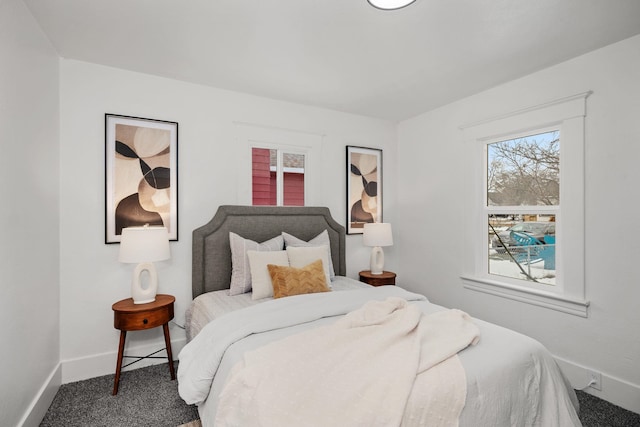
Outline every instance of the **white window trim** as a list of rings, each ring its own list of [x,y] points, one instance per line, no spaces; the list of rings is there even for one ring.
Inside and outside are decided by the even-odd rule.
[[[284,173],[303,174],[305,173],[305,168],[287,167],[283,167],[282,169]],[[270,170],[271,172],[275,172],[277,171],[277,167],[270,166]],[[287,151],[288,154],[291,151]],[[305,158],[305,162],[306,164],[306,160]]]
[[[305,155],[304,205],[309,206],[321,205],[320,199],[322,195],[322,179],[320,178],[323,135],[309,132],[267,126],[242,122],[234,122],[238,143],[238,173],[237,177],[238,189],[238,204],[252,205],[252,148],[260,148],[277,149],[289,153],[301,154]],[[282,186],[282,176],[277,180]],[[280,172],[284,171],[281,166]]]
[[[467,187],[467,219],[464,230],[471,238],[465,250],[464,272],[461,276],[465,288],[587,318],[589,303],[586,299],[584,265],[584,126],[586,112],[586,99],[592,92],[585,92],[482,121],[461,126],[469,148],[466,152],[466,182],[475,183]],[[561,163],[560,174],[560,211],[558,220],[556,258],[558,273],[556,286],[545,290],[527,285],[524,281],[487,274],[487,238],[486,211],[483,206],[486,197],[484,193],[486,165],[482,160],[487,141],[494,141],[500,138],[551,127],[560,129],[560,159]]]

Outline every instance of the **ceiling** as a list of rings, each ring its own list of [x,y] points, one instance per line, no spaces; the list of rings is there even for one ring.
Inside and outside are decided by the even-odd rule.
[[[640,33],[640,0],[418,0],[408,7],[395,11],[384,11],[373,8],[364,0],[55,0],[23,0],[62,57],[167,77],[209,86],[395,121],[399,121]]]

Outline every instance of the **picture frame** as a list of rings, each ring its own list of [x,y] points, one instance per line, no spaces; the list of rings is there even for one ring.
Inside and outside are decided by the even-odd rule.
[[[105,118],[105,244],[120,242],[122,228],[149,224],[153,226],[164,226],[168,229],[170,241],[178,241],[178,122],[111,114],[106,113]]]
[[[347,217],[346,224],[347,234],[362,234],[365,223],[382,222],[383,207],[382,178],[382,150],[378,149],[355,146],[346,146],[346,186],[347,204],[346,211]]]

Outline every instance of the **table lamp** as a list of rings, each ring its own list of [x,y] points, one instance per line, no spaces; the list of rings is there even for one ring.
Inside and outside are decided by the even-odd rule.
[[[146,225],[142,227],[126,227],[122,231],[119,256],[118,261],[125,263],[139,263],[133,272],[131,287],[132,298],[135,304],[142,304],[154,302],[158,287],[157,274],[153,261],[165,260],[170,258],[170,254],[168,230],[164,227],[150,226]],[[148,275],[148,283],[146,287],[143,284],[142,276],[146,271]]]
[[[391,227],[390,223],[365,223],[363,231],[363,245],[373,247],[371,255],[370,265],[371,273],[375,275],[383,273],[384,259],[383,246],[389,246],[393,245],[393,241]]]

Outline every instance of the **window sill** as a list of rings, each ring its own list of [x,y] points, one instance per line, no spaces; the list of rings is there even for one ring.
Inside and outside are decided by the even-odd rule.
[[[588,315],[588,310],[589,302],[584,300],[542,291],[520,287],[488,279],[469,276],[461,276],[464,287],[468,289],[493,295],[562,312],[586,318]]]

